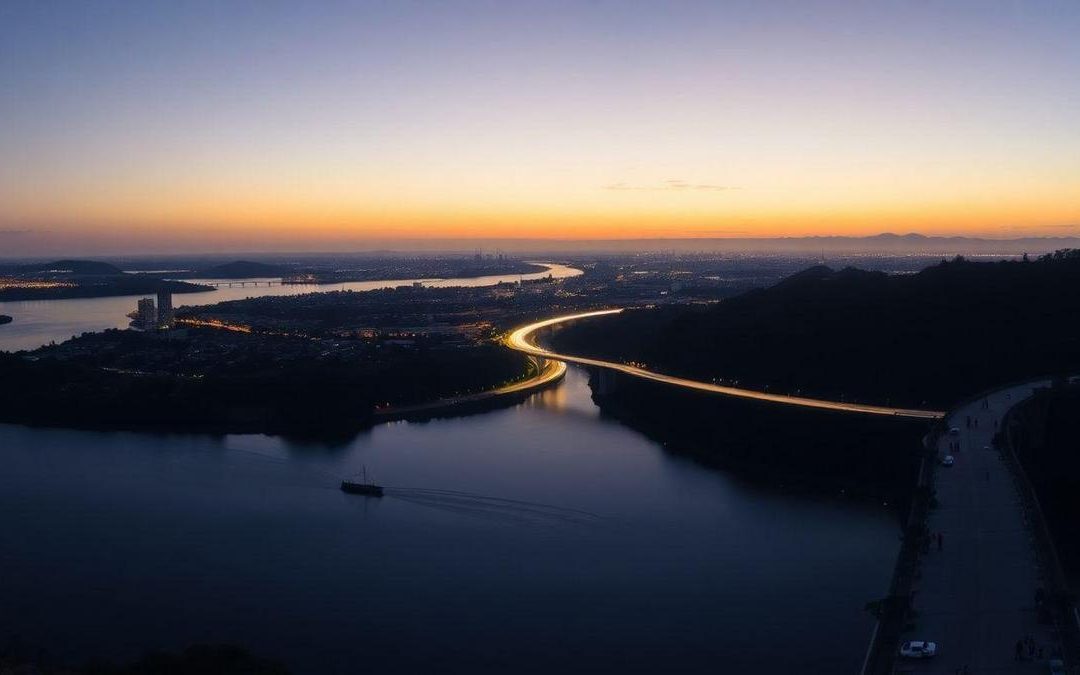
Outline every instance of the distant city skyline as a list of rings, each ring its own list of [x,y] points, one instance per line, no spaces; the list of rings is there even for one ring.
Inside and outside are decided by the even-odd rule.
[[[875,235],[885,231],[992,238],[1080,237],[1080,43],[1080,5],[1069,1],[912,3],[800,2],[759,3],[495,2],[310,4],[246,2],[127,3],[17,2],[0,9],[0,256],[295,250],[431,249],[445,241],[463,249],[493,241],[692,239]]]

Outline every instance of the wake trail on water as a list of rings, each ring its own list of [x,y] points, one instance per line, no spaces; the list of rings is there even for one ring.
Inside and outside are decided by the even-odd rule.
[[[386,487],[385,496],[427,507],[493,519],[512,520],[520,522],[595,525],[606,519],[602,516],[588,511],[549,504],[489,496],[459,491],[427,488]]]
[[[461,491],[431,488],[389,486],[384,488],[385,496],[421,506],[491,520],[508,521],[533,524],[559,524],[594,525],[609,521],[605,516],[584,510],[544,503],[498,497]],[[256,463],[285,469],[282,476],[288,484],[300,487],[336,488],[341,478],[335,472],[315,466],[298,466],[288,459],[255,450],[232,447],[230,451]],[[326,479],[333,481],[329,486]]]

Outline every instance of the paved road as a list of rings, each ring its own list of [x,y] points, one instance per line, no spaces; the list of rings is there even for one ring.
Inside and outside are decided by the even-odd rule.
[[[474,403],[504,396],[523,393],[541,388],[559,380],[565,375],[567,368],[565,363],[554,360],[543,360],[541,368],[534,377],[497,388],[476,393],[441,399],[409,406],[401,406],[377,408],[374,414],[377,419],[390,418],[424,412],[434,412],[470,403]]]
[[[949,413],[946,427],[958,429],[958,434],[944,434],[938,446],[939,457],[950,453],[956,458],[954,467],[939,467],[936,473],[938,508],[931,512],[929,530],[944,535],[940,551],[936,542],[922,559],[922,577],[915,585],[916,632],[905,638],[933,640],[939,644],[939,656],[927,662],[899,662],[897,672],[954,674],[967,665],[969,674],[1048,672],[1046,661],[1056,642],[1051,631],[1037,623],[1034,596],[1039,583],[1033,539],[1025,521],[1019,495],[1011,472],[996,450],[986,450],[1005,411],[1031,394],[1033,386],[1045,386],[1048,382],[1005,389]],[[1029,635],[1044,648],[1044,661],[1015,661],[1016,640]]]
[[[514,349],[536,356],[613,370],[637,377],[663,383],[706,392],[796,406],[910,419],[938,419],[945,416],[943,412],[848,403],[803,397],[774,394],[760,391],[720,385],[656,373],[639,367],[626,364],[556,353],[535,345],[531,340],[532,334],[541,329],[562,323],[580,319],[619,313],[623,309],[612,309],[557,317],[541,321],[518,328],[507,338],[507,345]]]

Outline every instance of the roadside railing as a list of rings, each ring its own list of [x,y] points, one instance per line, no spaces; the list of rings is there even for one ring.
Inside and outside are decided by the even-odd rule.
[[[918,578],[922,547],[927,535],[927,524],[935,496],[933,485],[938,440],[947,430],[949,414],[997,391],[1031,383],[1034,387],[1052,377],[1027,379],[1000,385],[968,396],[955,403],[943,420],[937,422],[924,439],[918,480],[902,535],[903,541],[890,584],[888,596],[874,603],[878,619],[859,675],[892,675],[896,662],[896,650],[906,627],[913,616],[912,591]],[[1018,484],[1025,516],[1036,540],[1036,554],[1042,569],[1047,570],[1048,590],[1057,604],[1054,615],[1066,662],[1071,667],[1080,668],[1080,614],[1070,592],[1034,489],[1015,454],[1007,424],[1013,417],[1014,405],[1003,417],[999,425],[1009,446],[1002,451]]]
[[[892,675],[896,659],[896,650],[911,615],[913,587],[918,578],[921,552],[928,535],[926,524],[935,498],[933,486],[937,442],[944,431],[945,425],[939,421],[924,438],[918,476],[907,518],[903,529],[901,547],[890,583],[888,596],[876,603],[877,622],[860,672],[861,675]]]
[[[1016,406],[1007,412],[1001,423],[1001,454],[1014,479],[1020,498],[1024,516],[1033,537],[1037,561],[1044,583],[1045,598],[1043,602],[1048,604],[1049,613],[1062,646],[1064,660],[1070,668],[1080,668],[1080,614],[1062,566],[1036,491],[1022,464],[1016,451],[1016,432],[1022,426]]]

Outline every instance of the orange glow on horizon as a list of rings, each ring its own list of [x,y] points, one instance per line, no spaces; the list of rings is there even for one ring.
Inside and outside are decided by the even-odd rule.
[[[756,3],[639,3],[614,11],[603,3],[494,3],[475,13],[453,3],[350,3],[325,9],[292,2],[254,9],[224,2],[212,13],[192,5],[128,3],[104,13],[89,4],[16,3],[0,27],[7,50],[0,66],[4,122],[0,129],[0,255],[87,251],[331,250],[439,240],[529,239],[758,238],[909,233],[1007,238],[1080,234],[1079,50],[1074,36],[1080,7],[1072,3],[932,3],[835,3],[811,9]]]
[[[571,240],[667,238],[762,238],[817,236],[867,236],[887,232],[917,232],[928,235],[1003,238],[1026,236],[1080,236],[1080,201],[1061,199],[1053,202],[1036,200],[1002,203],[942,203],[871,205],[854,204],[808,210],[779,206],[754,211],[725,208],[668,210],[660,207],[555,209],[549,208],[486,210],[478,208],[414,209],[314,208],[280,203],[212,205],[149,209],[143,213],[105,208],[83,208],[77,217],[46,209],[16,221],[21,225],[68,236],[106,232],[115,238],[129,238],[149,244],[174,241],[205,241],[208,245],[253,237],[276,242],[309,242],[313,245],[369,240],[452,239],[556,239]]]
[[[375,176],[365,170],[327,175],[313,167],[293,176],[279,169],[245,177],[185,175],[172,182],[137,173],[82,175],[41,201],[45,189],[14,193],[0,205],[0,229],[40,231],[56,238],[130,242],[147,249],[202,245],[207,248],[261,244],[316,249],[374,241],[440,239],[537,239],[760,238],[815,236],[867,236],[887,231],[997,238],[1080,235],[1080,168],[1052,163],[1036,171],[1005,167],[959,172],[952,164],[918,171],[888,165],[857,172],[857,162],[836,161],[813,172],[797,166],[746,166],[743,181],[675,180],[658,171],[626,171],[636,177],[619,182],[583,168],[560,172],[542,166],[503,175],[481,170],[443,173],[426,169]],[[694,175],[718,175],[716,170],[699,169]]]

